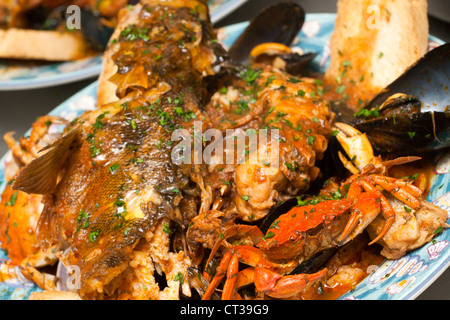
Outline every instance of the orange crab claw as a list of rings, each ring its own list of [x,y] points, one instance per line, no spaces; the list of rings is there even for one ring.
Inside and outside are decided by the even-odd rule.
[[[296,294],[325,277],[327,273],[327,269],[326,268],[314,274],[303,274],[283,276],[269,269],[262,267],[256,267],[255,270],[254,281],[257,291],[265,294],[273,298],[277,298],[281,299],[290,297]]]
[[[379,195],[374,192],[366,192],[358,194],[356,202],[354,206],[349,220],[338,240],[342,244],[351,240],[357,235],[363,231],[377,216],[380,212],[381,208],[380,204]]]
[[[217,251],[223,242],[227,238],[238,234],[241,235],[247,235],[254,244],[258,243],[263,238],[264,234],[260,230],[260,229],[255,226],[243,225],[234,225],[226,230],[216,242],[212,249],[208,259],[205,265],[209,265]],[[206,271],[202,274],[204,278],[209,281],[211,280],[210,275]]]
[[[421,203],[416,197],[422,196],[422,191],[418,188],[404,181],[399,180],[394,178],[389,178],[384,176],[372,175],[370,177],[373,182],[392,194],[392,195],[412,208],[416,209],[416,208],[420,207]]]
[[[210,283],[202,298],[202,300],[209,300],[212,296],[215,290],[225,275],[228,268],[229,263],[233,254],[229,250],[224,256],[221,261],[221,262],[218,267],[216,274]]]
[[[223,290],[222,299],[225,300],[231,300],[235,291],[237,281],[238,277],[239,267],[239,256],[236,252],[232,256],[231,260],[230,260],[227,272],[227,279],[224,286]]]
[[[369,246],[381,239],[389,230],[395,221],[395,212],[389,202],[383,194],[374,186],[370,184],[365,181],[361,181],[362,185],[367,192],[373,192],[378,195],[381,202],[381,211],[383,215],[386,220],[385,224],[383,228],[376,238],[369,243]]]

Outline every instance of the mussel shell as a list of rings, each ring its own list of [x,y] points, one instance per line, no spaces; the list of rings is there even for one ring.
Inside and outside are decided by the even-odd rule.
[[[299,76],[303,75],[304,71],[309,64],[317,57],[318,53],[308,53],[301,55],[300,55],[296,53],[291,53],[293,54],[288,54],[280,55],[280,58],[283,59],[286,64],[285,70],[290,74],[295,76]]]
[[[260,230],[264,233],[266,233],[273,223],[276,220],[283,214],[287,213],[289,211],[295,206],[299,203],[298,202],[296,198],[292,198],[278,204],[272,208],[265,218],[257,224]]]
[[[450,78],[450,43],[446,43],[432,50],[428,53],[373,99],[365,108],[371,110],[380,106],[390,97],[395,94],[400,93],[416,97],[422,102],[422,112],[433,112],[431,111],[443,112],[447,110],[450,105],[450,94],[449,90]]]
[[[316,254],[311,258],[304,262],[298,265],[290,274],[305,274],[303,273],[310,274],[315,273],[323,269],[324,266],[331,257],[338,251],[338,247],[334,247],[321,251]]]
[[[114,31],[114,29],[108,26],[103,22],[103,18],[97,14],[88,9],[81,9],[81,24],[83,35],[90,46],[94,49],[99,51],[103,51],[106,47]]]
[[[55,30],[59,27],[65,24],[65,14],[66,6],[59,6],[52,9],[41,6],[39,6],[23,14],[27,24],[27,28],[39,30]]]
[[[229,57],[235,61],[244,64],[248,63],[251,50],[256,46],[263,43],[272,42],[281,43],[289,47],[302,28],[305,18],[305,12],[301,6],[292,2],[281,2],[266,8],[255,18],[251,21],[249,25],[240,37],[235,42],[229,51]]]
[[[420,113],[406,113],[399,116],[387,116],[365,121],[355,124],[356,128],[367,135],[375,151],[380,154],[392,153],[398,155],[409,155],[442,149],[450,146],[450,112],[424,112]]]
[[[398,155],[409,155],[442,149],[450,146],[450,93],[448,88],[450,81],[450,42],[436,48],[428,53],[402,75],[379,94],[367,105],[361,111],[367,110],[369,113],[359,112],[360,116],[353,121],[353,125],[359,130],[367,135],[375,150],[380,154],[392,153]],[[397,94],[405,94],[395,99],[388,99]]]

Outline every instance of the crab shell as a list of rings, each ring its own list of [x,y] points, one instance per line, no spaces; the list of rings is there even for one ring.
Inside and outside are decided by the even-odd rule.
[[[344,229],[350,217],[349,213],[353,204],[350,199],[344,199],[319,202],[318,204],[295,207],[275,220],[264,237],[258,245],[272,260],[287,260],[299,257],[300,263],[309,258],[318,252],[333,245],[338,245],[337,239]]]
[[[20,264],[23,260],[39,253],[40,249],[36,236],[36,229],[40,213],[43,209],[42,196],[38,195],[29,195],[20,191],[13,191],[9,184],[1,196],[0,209],[0,241],[4,250],[7,250],[8,256],[14,264]]]

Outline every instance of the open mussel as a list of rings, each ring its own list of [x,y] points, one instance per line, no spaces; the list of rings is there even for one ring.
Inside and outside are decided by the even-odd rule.
[[[289,47],[292,43],[300,31],[305,20],[305,10],[299,5],[292,2],[282,2],[263,9],[261,13],[251,21],[249,25],[243,33],[235,42],[229,50],[229,57],[234,61],[241,64],[248,64],[251,58],[254,59],[272,60],[276,58],[283,64],[281,68],[292,74],[299,74],[301,70],[315,58],[316,54],[312,53],[304,54],[292,51]]]
[[[442,149],[450,146],[450,93],[449,89],[450,77],[450,43],[446,43],[428,53],[401,76],[391,84],[362,109],[357,112],[353,125],[359,130],[367,135],[376,151],[383,154],[392,153],[400,155],[425,152]]]
[[[83,35],[88,43],[94,50],[101,51],[105,49],[116,26],[118,14],[120,10],[128,5],[135,5],[140,2],[137,0],[117,0],[113,1],[105,0],[98,0],[94,2],[87,2],[85,6],[81,8],[81,22]]]
[[[81,25],[83,34],[86,40],[90,46],[94,49],[99,51],[103,51],[106,47],[113,32],[115,27],[113,22],[109,21],[98,13],[91,10],[92,9],[84,8],[81,11]]]

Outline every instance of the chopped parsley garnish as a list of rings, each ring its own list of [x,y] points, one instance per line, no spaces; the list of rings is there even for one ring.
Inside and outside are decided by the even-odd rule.
[[[286,166],[289,170],[294,171],[295,171],[295,170],[294,166],[290,163],[285,163]]]
[[[266,239],[264,240],[269,239],[275,236],[274,232],[271,231],[269,232],[262,238]]]
[[[312,146],[314,143],[314,141],[317,139],[313,136],[308,136],[308,145]]]
[[[177,272],[179,273],[174,277],[174,281],[179,281],[182,286],[184,282],[184,278],[182,273],[181,272]]]
[[[173,233],[172,229],[171,231],[167,223],[164,222],[163,225],[163,232],[167,233],[165,234],[171,235]]]
[[[113,174],[119,169],[119,165],[116,163],[114,164],[113,165],[109,167],[110,172]]]
[[[93,243],[97,240],[100,233],[100,230],[97,229],[97,230],[90,232],[88,237],[90,242]]]
[[[18,193],[18,191],[17,191],[11,196],[9,201],[5,203],[5,206],[14,206],[16,202]]]

